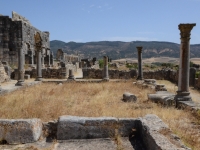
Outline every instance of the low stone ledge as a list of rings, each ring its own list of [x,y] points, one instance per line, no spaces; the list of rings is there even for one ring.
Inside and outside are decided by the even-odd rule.
[[[111,117],[96,117],[98,118],[90,117],[64,116],[62,116],[59,118],[57,130],[57,140],[81,139],[104,138],[113,138],[117,134],[124,137],[129,137],[133,148],[138,148],[139,145],[140,148],[146,149],[159,150],[163,149],[170,150],[191,150],[183,145],[178,137],[174,135],[168,127],[160,118],[153,114],[149,114],[142,118],[119,118],[119,119]]]
[[[95,117],[97,118],[90,117],[86,117],[68,116],[61,116],[60,118],[59,116],[57,131],[57,139],[59,140],[78,139],[83,139],[100,138],[104,138],[113,137],[115,134],[115,127],[116,129],[118,119],[113,117]]]
[[[182,144],[181,141],[177,140],[179,141],[175,140],[178,138],[170,138],[172,139],[166,138],[172,135],[172,133],[170,129],[168,127],[158,116],[151,114],[149,114],[144,117],[139,119],[140,121],[137,126],[140,128],[140,134],[143,144],[146,149],[155,150],[191,150],[191,149]]]
[[[157,103],[160,103],[167,106],[175,105],[175,101],[174,100],[175,94],[165,91],[159,91],[154,94],[148,94],[147,97],[148,95],[148,100],[150,100]]]
[[[119,132],[120,136],[125,137],[129,137],[133,130],[135,130],[136,119],[134,118],[119,118],[118,123],[118,134]]]
[[[200,103],[199,103],[192,101],[177,101],[176,104],[177,102],[177,107],[183,109],[195,110],[196,111],[200,110]]]
[[[42,133],[42,123],[40,119],[36,119],[18,119],[17,120],[11,119],[0,119],[0,141],[5,141],[9,144],[13,144],[30,143],[35,142],[38,140]]]

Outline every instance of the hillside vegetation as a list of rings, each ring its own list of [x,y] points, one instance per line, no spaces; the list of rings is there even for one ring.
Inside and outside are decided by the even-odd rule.
[[[109,55],[112,59],[129,58],[137,57],[137,53],[136,46],[143,46],[143,58],[160,57],[179,57],[180,45],[180,44],[173,43],[169,42],[148,41],[135,41],[131,42],[111,41],[90,42],[84,43],[69,42],[67,43],[61,41],[55,40],[50,42],[51,50],[56,54],[57,49],[61,48],[63,49],[65,53],[71,54],[75,54],[79,53],[84,54],[84,57],[91,58],[89,57],[94,57],[101,58],[105,55]],[[191,57],[200,57],[200,44],[194,44],[196,45],[191,45],[190,50],[191,48]]]

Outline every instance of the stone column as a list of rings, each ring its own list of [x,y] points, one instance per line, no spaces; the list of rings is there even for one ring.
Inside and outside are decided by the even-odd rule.
[[[82,62],[78,62],[79,64],[79,68],[82,68]]]
[[[42,54],[41,59],[41,63],[43,69],[45,65],[44,64],[44,55]]]
[[[180,53],[179,70],[178,88],[177,95],[175,96],[175,100],[178,101],[190,101],[191,99],[189,89],[189,70],[190,52],[190,33],[192,29],[196,24],[179,24],[178,28],[179,27],[181,39]]]
[[[48,49],[48,56],[47,54],[48,60],[48,64],[47,64],[49,68],[50,66],[50,49]]]
[[[108,56],[104,56],[104,63],[103,76],[103,80],[108,81],[109,81],[109,77],[108,68]]]
[[[75,79],[74,74],[74,73],[73,69],[69,69],[69,74],[68,79],[73,80]]]
[[[143,76],[142,65],[142,48],[144,47],[136,47],[138,51],[138,75],[137,80],[143,80]]]
[[[53,67],[54,63],[53,59],[54,57],[53,52],[51,52],[50,55],[50,63]]]
[[[34,66],[34,49],[32,47],[31,50],[29,53],[29,57],[30,61],[29,62],[31,67]]]
[[[22,47],[18,49],[18,82],[14,85],[17,86],[23,86],[24,84],[24,60],[25,62],[24,57],[25,59],[24,54],[24,45],[22,42]]]
[[[35,80],[36,81],[42,81],[42,69],[41,58],[42,48],[38,48],[40,49],[37,49],[36,54],[37,52],[37,76]]]

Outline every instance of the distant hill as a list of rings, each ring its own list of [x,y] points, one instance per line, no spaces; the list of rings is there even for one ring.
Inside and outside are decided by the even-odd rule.
[[[147,41],[135,41],[131,42],[111,41],[90,42],[85,43],[67,42],[69,43],[62,42],[64,41],[52,40],[54,41],[50,41],[50,46],[52,51],[56,54],[57,49],[62,48],[65,53],[71,54],[75,54],[79,53],[80,54],[84,54],[85,59],[86,58],[97,57],[98,59],[103,57],[104,55],[108,55],[110,58],[115,59],[126,58],[130,58],[137,57],[137,53],[136,46],[143,46],[143,58],[160,57],[179,57],[180,45],[180,44],[173,43],[169,42]],[[191,53],[191,57],[200,57],[200,44],[190,45]]]

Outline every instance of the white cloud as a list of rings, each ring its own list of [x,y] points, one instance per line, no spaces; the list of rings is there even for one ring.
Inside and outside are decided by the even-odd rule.
[[[117,37],[108,37],[102,38],[102,40],[111,41],[122,41],[127,42],[139,40],[137,41],[155,41],[159,40],[156,38],[142,37],[119,37],[115,36]]]
[[[91,8],[95,6],[93,3],[92,5],[90,5]]]

